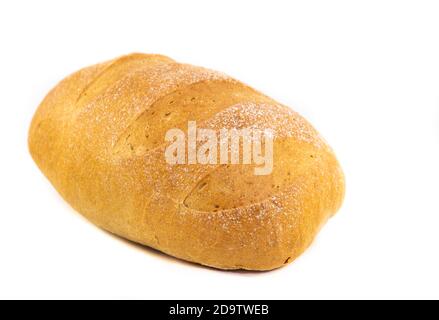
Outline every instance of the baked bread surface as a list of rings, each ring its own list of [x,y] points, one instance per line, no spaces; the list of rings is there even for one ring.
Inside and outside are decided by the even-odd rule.
[[[29,135],[29,146],[31,154],[38,166],[66,201],[96,225],[110,232],[135,242],[143,244],[184,260],[222,269],[270,270],[292,262],[309,246],[322,226],[340,207],[344,194],[344,177],[332,150],[313,127],[297,113],[244,84],[221,73],[199,67],[178,63],[167,57],[159,55],[132,54],[83,69],[64,79],[44,99],[33,118]],[[273,129],[274,134],[274,168],[270,175],[254,175],[254,165],[171,165],[166,163],[164,155],[168,144],[164,138],[168,129],[175,128],[186,130],[188,121],[196,121],[198,127],[218,130],[222,128],[247,128]]]

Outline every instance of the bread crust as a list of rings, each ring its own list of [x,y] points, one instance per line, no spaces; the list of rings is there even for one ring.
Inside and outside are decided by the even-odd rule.
[[[242,83],[219,72],[180,63],[162,55],[132,54],[80,70],[62,81],[46,96],[34,116],[29,133],[29,150],[38,166],[66,201],[96,225],[115,234],[185,260],[222,269],[271,270],[292,262],[309,246],[322,226],[340,208],[344,195],[344,176],[333,151],[310,124],[297,113]],[[254,176],[252,165],[168,165],[164,159],[165,133],[169,128],[184,128],[188,121],[197,121],[201,127],[216,129],[254,126],[275,131],[273,173],[267,176]]]

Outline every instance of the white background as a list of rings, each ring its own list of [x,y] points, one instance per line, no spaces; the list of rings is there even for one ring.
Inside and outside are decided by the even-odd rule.
[[[273,299],[284,298],[439,298],[439,187],[439,1],[433,1],[247,1],[124,1],[1,1],[0,8],[0,174],[0,298],[176,298]],[[277,271],[264,273],[216,271],[183,262],[126,242],[94,227],[66,204],[39,171],[27,152],[27,132],[32,115],[47,92],[60,80],[77,69],[131,52],[162,53],[180,61],[220,70],[247,83],[297,110],[312,122],[335,149],[347,177],[347,194],[343,208],[324,228],[311,248],[293,264]]]

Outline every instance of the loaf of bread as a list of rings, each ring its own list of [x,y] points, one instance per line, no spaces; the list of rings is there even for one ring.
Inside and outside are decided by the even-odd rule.
[[[178,63],[164,55],[132,54],[83,69],[66,78],[49,93],[38,108],[31,125],[29,135],[29,148],[35,162],[66,201],[96,225],[119,236],[191,262],[222,269],[272,270],[292,262],[311,244],[319,230],[341,205],[344,194],[344,176],[332,150],[313,127],[297,113],[246,85],[221,73],[190,65]],[[255,128],[273,133],[273,169],[267,174],[255,174],[256,163],[169,163],[164,155],[171,142],[165,139],[170,128],[187,132],[189,122],[196,123],[197,127],[213,130]]]

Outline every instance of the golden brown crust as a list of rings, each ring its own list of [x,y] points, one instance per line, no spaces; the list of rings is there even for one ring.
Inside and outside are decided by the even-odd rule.
[[[177,63],[167,57],[156,55],[132,54],[101,64],[83,69],[67,78],[48,94],[36,112],[29,132],[29,149],[37,164],[59,192],[72,206],[97,225],[113,233],[186,260],[222,269],[270,270],[291,262],[308,247],[321,227],[340,208],[344,193],[344,177],[333,152],[310,124],[296,113],[249,87],[223,74],[202,68]],[[255,176],[251,165],[168,165],[164,158],[165,143],[164,136],[169,128],[185,128],[189,120],[196,120],[200,127],[213,129],[242,127],[272,128],[275,132],[273,174],[265,176]]]

